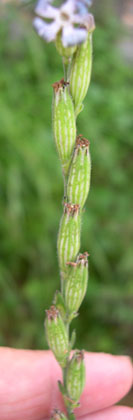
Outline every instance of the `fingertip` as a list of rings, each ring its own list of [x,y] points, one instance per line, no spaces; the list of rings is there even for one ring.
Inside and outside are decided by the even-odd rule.
[[[111,407],[104,410],[99,411],[101,412],[96,412],[83,417],[80,417],[80,420],[133,420],[133,408],[121,406],[117,406],[115,407]]]

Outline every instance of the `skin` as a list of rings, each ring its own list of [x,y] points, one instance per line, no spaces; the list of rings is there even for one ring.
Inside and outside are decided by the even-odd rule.
[[[57,383],[57,379],[61,379],[61,369],[50,351],[40,351],[20,350],[5,348],[0,348],[0,420],[42,420],[50,418],[51,411],[55,408],[63,410],[63,404],[62,397],[58,389]],[[114,406],[129,390],[132,384],[133,378],[133,369],[130,359],[127,357],[114,356],[106,354],[85,353],[86,375],[86,383],[85,388],[81,397],[81,405],[75,412],[77,419],[82,420],[133,420],[133,409],[128,407]]]

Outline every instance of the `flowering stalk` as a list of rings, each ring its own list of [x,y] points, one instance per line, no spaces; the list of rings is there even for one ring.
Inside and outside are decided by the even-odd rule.
[[[78,315],[78,311],[85,295],[88,281],[88,252],[79,255],[82,212],[89,192],[91,171],[91,164],[89,146],[89,141],[81,135],[77,135],[76,128],[76,118],[83,107],[83,101],[86,95],[90,81],[92,65],[92,32],[95,26],[93,17],[88,11],[88,6],[90,6],[90,0],[68,0],[63,3],[57,8],[50,4],[55,0],[39,0],[35,10],[38,16],[34,20],[34,26],[40,36],[48,42],[54,41],[58,52],[62,57],[63,63],[65,70],[64,78],[53,84],[54,95],[53,98],[53,132],[57,150],[61,163],[64,180],[64,194],[63,213],[60,224],[57,242],[58,257],[61,281],[61,292],[56,292],[53,303],[50,309],[46,311],[45,327],[47,339],[49,346],[62,369],[63,377],[62,382],[59,382],[59,388],[64,400],[67,414],[60,412],[56,406],[50,419],[57,420],[75,420],[74,409],[79,406],[79,400],[85,384],[85,374],[84,351],[75,350],[72,356],[70,353],[75,341],[75,333],[74,330],[70,338],[69,329],[72,319]]]

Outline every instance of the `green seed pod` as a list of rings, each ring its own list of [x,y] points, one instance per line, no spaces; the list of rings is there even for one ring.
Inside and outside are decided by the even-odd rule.
[[[89,31],[88,36],[86,40],[86,41],[77,47],[76,51],[73,56],[70,73],[70,92],[72,96],[74,102],[75,108],[75,114],[78,115],[78,114],[82,109],[82,103],[85,97],[90,83],[92,64],[92,31],[94,28],[94,19],[92,15],[91,16],[92,22],[91,29],[91,33],[89,27]]]
[[[68,335],[63,321],[57,308],[53,305],[50,309],[46,311],[47,317],[46,316],[45,326],[47,339],[50,349],[51,349],[60,365],[64,368],[66,365],[68,354],[69,345],[68,342]]]
[[[62,296],[61,292],[57,291],[56,292],[54,298],[53,303],[59,311],[61,316],[64,321],[65,321],[66,317],[66,309],[63,296]]]
[[[83,208],[89,192],[90,186],[91,164],[89,149],[89,141],[81,136],[82,135],[79,135],[76,140],[76,145],[72,161],[70,168],[68,181],[67,188],[67,195],[68,201],[79,204],[81,208]]]
[[[52,414],[51,419],[52,420],[67,420],[67,418],[64,413],[63,414],[60,410],[56,409],[55,409]]]
[[[71,262],[66,264],[69,264],[70,268],[69,276],[66,282],[65,289],[65,299],[66,307],[70,315],[71,314],[77,312],[82,302],[86,292],[88,280],[88,253],[86,252],[83,254],[79,254],[79,255],[76,262],[74,263]]]
[[[77,46],[69,47],[67,47],[65,48],[62,43],[61,37],[61,33],[60,31],[57,35],[55,43],[58,53],[63,57],[63,60],[65,64],[68,64],[72,56],[76,50]]]
[[[84,352],[82,351],[77,350],[74,354],[68,365],[66,377],[66,383],[67,391],[69,398],[71,398],[74,402],[78,402],[79,399],[84,388],[85,382],[85,373],[84,356]]]
[[[59,264],[61,272],[62,279],[65,278],[68,268],[66,264],[69,261],[74,261],[79,251],[80,245],[80,233],[81,221],[80,208],[78,204],[71,204],[65,203],[64,206],[64,212],[61,221],[58,236],[57,244],[58,252]]]
[[[53,126],[54,136],[57,148],[61,162],[63,170],[64,175],[67,175],[71,160],[71,158],[75,142],[76,136],[76,127],[74,109],[73,103],[70,95],[68,89],[68,83],[62,80],[53,84],[54,92],[53,116]]]

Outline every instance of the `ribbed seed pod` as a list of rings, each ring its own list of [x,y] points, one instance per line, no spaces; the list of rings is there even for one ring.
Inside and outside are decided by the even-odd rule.
[[[59,264],[61,272],[62,278],[64,278],[68,270],[68,268],[66,264],[68,261],[74,261],[79,251],[80,245],[80,233],[81,221],[80,208],[78,204],[71,204],[65,203],[64,206],[64,212],[61,220],[58,237],[57,244],[58,252]]]
[[[70,164],[72,154],[75,142],[76,136],[76,127],[74,109],[73,103],[70,95],[68,89],[68,83],[62,80],[53,84],[54,91],[53,114],[53,128],[54,136],[57,148],[61,162],[64,175],[67,175]]]
[[[77,312],[82,302],[86,292],[88,280],[88,253],[86,252],[83,254],[79,254],[79,255],[76,262],[72,263],[73,262],[67,263],[70,265],[70,269],[69,276],[66,282],[65,289],[65,299],[66,307],[70,315],[71,313]]]
[[[46,317],[45,324],[47,340],[50,348],[54,354],[61,367],[65,367],[68,355],[68,350],[69,346],[68,341],[68,335],[63,321],[57,308],[53,305],[50,309],[46,311]]]
[[[89,141],[81,136],[82,135],[79,135],[76,140],[76,145],[73,156],[72,162],[70,168],[68,181],[67,188],[67,195],[68,201],[73,202],[79,204],[82,209],[84,205],[88,195],[90,187],[91,165],[90,155],[89,148]]]
[[[63,414],[60,410],[56,409],[55,409],[52,414],[51,419],[52,420],[67,420],[67,418],[64,413]]]
[[[85,373],[84,356],[84,352],[82,351],[77,350],[74,354],[68,365],[66,377],[66,383],[67,391],[68,395],[73,401],[78,402],[78,399],[79,400],[85,384]]]
[[[74,103],[75,109],[75,113],[77,116],[81,109],[81,105],[85,97],[90,83],[92,64],[92,33],[88,33],[88,36],[86,41],[77,47],[77,49],[73,56],[70,73],[70,92],[72,96]]]

